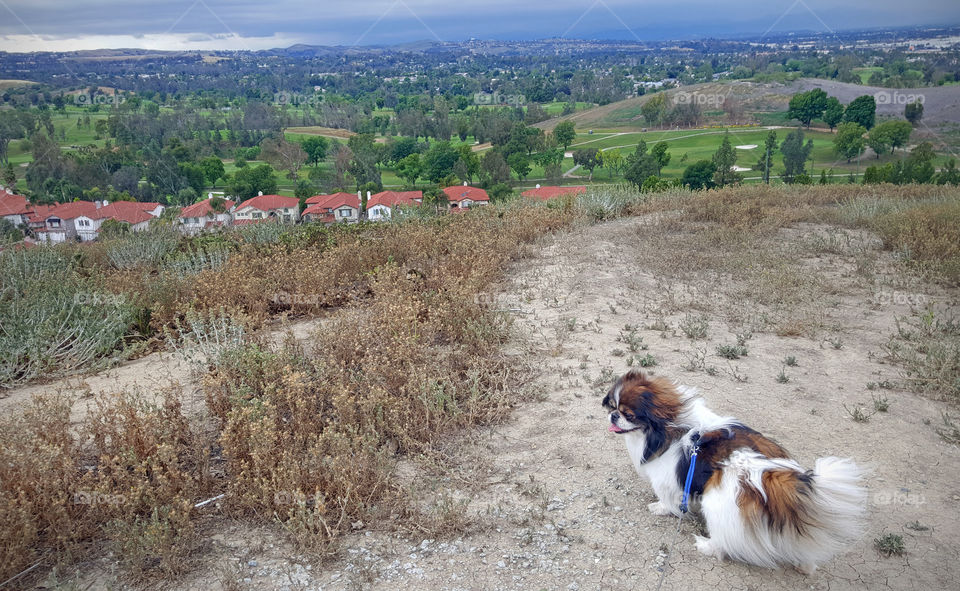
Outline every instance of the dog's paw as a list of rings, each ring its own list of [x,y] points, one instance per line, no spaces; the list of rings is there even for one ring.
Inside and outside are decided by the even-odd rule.
[[[722,558],[722,553],[715,546],[711,539],[703,536],[695,535],[695,544],[698,551],[707,556],[713,556],[717,558]]]
[[[796,570],[805,575],[813,575],[817,568],[817,565],[814,563],[810,562],[810,563],[801,564],[795,566]]]
[[[663,503],[659,501],[652,503],[648,504],[648,509],[652,514],[657,515],[664,516],[676,514],[670,507]]]

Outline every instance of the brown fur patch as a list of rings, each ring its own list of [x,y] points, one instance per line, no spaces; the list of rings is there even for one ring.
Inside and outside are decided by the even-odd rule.
[[[807,497],[813,489],[808,475],[791,470],[769,470],[763,473],[761,479],[766,498],[765,502],[761,493],[744,480],[741,481],[741,491],[737,502],[742,513],[748,521],[762,514],[766,516],[769,526],[781,531],[787,527],[793,528],[798,534],[804,534],[808,527],[815,525],[807,510]]]
[[[619,402],[619,410],[623,415],[638,414],[645,415],[663,421],[672,421],[676,419],[682,407],[681,396],[671,381],[661,377],[650,378],[643,373],[635,370],[625,375],[622,379]]]

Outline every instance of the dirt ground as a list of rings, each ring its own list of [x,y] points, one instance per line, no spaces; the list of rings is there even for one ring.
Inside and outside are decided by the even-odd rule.
[[[505,424],[473,430],[452,443],[461,461],[439,476],[411,461],[406,475],[424,473],[424,499],[446,491],[464,522],[445,536],[425,539],[372,524],[359,524],[333,561],[315,562],[294,553],[277,530],[231,524],[209,534],[201,568],[179,582],[158,585],[177,589],[388,590],[553,590],[656,589],[663,575],[662,589],[814,590],[955,588],[960,576],[960,460],[957,447],[944,443],[934,429],[949,406],[903,390],[902,369],[884,362],[883,346],[895,329],[895,316],[909,316],[912,302],[957,309],[957,294],[886,272],[891,260],[869,235],[810,226],[780,232],[761,250],[709,249],[694,234],[650,218],[629,218],[575,229],[533,244],[491,298],[515,320],[516,334],[504,353],[538,370],[527,397]],[[849,456],[871,468],[868,531],[859,542],[809,577],[790,569],[767,570],[698,555],[692,539],[701,527],[696,518],[676,519],[651,515],[645,506],[655,499],[649,486],[634,471],[622,441],[607,430],[607,417],[599,401],[615,376],[628,370],[628,360],[653,372],[699,388],[711,409],[732,415],[777,440],[808,468],[821,455]],[[111,556],[84,566],[83,588],[121,589]],[[884,558],[874,547],[874,539],[888,533],[903,535],[906,554]],[[874,399],[887,398],[889,409],[857,423],[846,410],[859,405],[873,413]],[[715,347],[736,342],[739,333],[749,353],[735,361],[720,358]],[[700,329],[705,338],[689,338]]]

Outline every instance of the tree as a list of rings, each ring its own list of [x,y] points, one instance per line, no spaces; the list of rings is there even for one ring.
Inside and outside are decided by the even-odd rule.
[[[657,175],[660,176],[663,168],[668,165],[671,159],[671,155],[667,150],[668,148],[666,143],[661,141],[654,145],[651,151],[652,156],[657,165]]]
[[[781,175],[782,180],[786,183],[791,184],[800,179],[807,178],[805,170],[806,162],[813,149],[813,140],[808,140],[805,145],[803,130],[799,127],[789,133],[780,147],[781,152],[783,156],[784,170]]]
[[[885,122],[883,125],[887,125],[889,134],[891,141],[891,149],[893,150],[906,146],[912,133],[913,127],[908,121],[898,120]]]
[[[878,160],[881,154],[885,153],[890,149],[892,140],[888,131],[888,127],[881,123],[869,131],[865,142],[874,152]]]
[[[13,188],[16,184],[17,179],[15,171],[11,162],[7,162],[6,166],[4,168],[2,178],[3,184],[8,187]]]
[[[844,122],[839,125],[837,129],[837,133],[834,139],[834,148],[837,154],[847,159],[848,163],[853,158],[859,155],[863,150],[865,143],[863,136],[866,130],[862,125],[854,122]]]
[[[736,154],[730,140],[729,131],[724,136],[720,146],[713,156],[712,161],[715,166],[715,170],[713,181],[715,185],[721,187],[732,184],[736,184],[742,181],[742,175],[732,170],[736,162]]]
[[[774,155],[777,150],[777,133],[771,129],[768,133],[764,143],[764,150],[757,164],[753,167],[756,171],[760,172],[764,183],[769,184],[771,173],[773,166],[773,161]]]
[[[236,171],[228,189],[230,193],[242,199],[249,199],[261,192],[265,194],[274,194],[277,190],[277,182],[274,170],[267,163],[254,167],[250,166]]]
[[[821,89],[814,89],[809,91],[795,94],[790,100],[787,114],[788,118],[796,119],[808,127],[813,119],[822,117],[827,106],[827,93]]]
[[[822,116],[823,120],[830,128],[831,132],[842,120],[845,112],[845,108],[839,100],[835,97],[828,97],[825,109]]]
[[[288,141],[282,138],[268,138],[261,142],[260,157],[275,168],[288,171],[287,178],[296,179],[298,171],[307,160],[307,155],[299,143]]]
[[[531,172],[531,160],[529,156],[521,152],[516,152],[507,157],[507,162],[510,167],[517,175],[519,179],[523,179]]]
[[[500,152],[496,150],[488,150],[483,157],[481,165],[482,173],[485,178],[485,184],[490,186],[507,183],[510,179],[510,168]]]
[[[421,176],[423,171],[423,166],[420,155],[416,153],[412,153],[401,159],[396,165],[396,175],[407,182],[411,186],[415,186],[417,178]]]
[[[0,217],[0,244],[8,242],[16,242],[23,239],[23,232],[16,227],[12,222],[5,218]]]
[[[217,180],[223,178],[225,174],[224,166],[222,160],[214,155],[200,160],[199,165],[205,179],[212,187],[216,187]]]
[[[921,120],[923,116],[924,106],[922,102],[914,101],[905,105],[904,112],[904,117],[915,127]]]
[[[582,149],[578,149],[573,152],[573,158],[574,164],[578,165],[588,171],[591,181],[594,168],[600,163],[598,156],[598,150],[595,148],[584,148]]]
[[[863,95],[853,100],[847,107],[842,121],[856,123],[868,130],[874,126],[876,113],[876,103],[874,97],[870,95]]]
[[[716,170],[715,165],[711,160],[700,160],[687,167],[684,171],[681,180],[682,184],[689,187],[694,190],[705,189],[713,188],[713,178]]]
[[[449,141],[439,141],[434,143],[430,149],[425,155],[423,161],[424,174],[431,182],[436,183],[440,182],[452,173],[455,164],[459,158],[459,154],[451,145]]]
[[[641,107],[641,112],[648,125],[653,126],[659,125],[665,121],[668,113],[668,109],[666,93],[660,93],[653,94]]]
[[[316,166],[325,159],[329,146],[329,141],[326,137],[320,136],[310,136],[301,142],[301,147],[307,156],[307,162]]]
[[[562,145],[565,151],[574,140],[576,137],[575,126],[573,122],[568,120],[558,123],[554,129],[553,134],[559,144]]]
[[[98,235],[103,239],[117,238],[129,233],[130,229],[130,224],[112,218],[108,218],[103,221],[99,229]]]
[[[925,183],[931,182],[936,171],[933,162],[936,156],[931,143],[927,142],[923,142],[911,150],[903,165],[904,182]]]
[[[651,176],[657,176],[660,168],[658,161],[652,154],[647,152],[647,147],[646,142],[641,139],[638,143],[634,153],[628,156],[626,170],[623,175],[625,179],[635,185],[638,189],[642,188],[643,183]]]

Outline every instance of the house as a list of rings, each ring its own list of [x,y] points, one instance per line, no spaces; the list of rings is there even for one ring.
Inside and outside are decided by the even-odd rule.
[[[30,224],[35,230],[38,240],[48,242],[57,243],[69,240],[92,241],[98,237],[101,225],[106,219],[112,219],[129,224],[131,231],[142,231],[148,227],[150,221],[159,215],[147,212],[162,212],[164,207],[157,203],[148,203],[121,201],[110,203],[98,201],[75,201],[39,210],[41,214],[30,217]],[[38,225],[42,218],[43,226]]]
[[[520,194],[524,197],[529,197],[541,200],[549,200],[564,195],[586,193],[586,186],[544,186],[542,187],[538,184],[536,188],[525,191]]]
[[[26,224],[26,220],[32,209],[32,207],[26,198],[20,195],[10,192],[6,188],[0,187],[0,217],[8,220],[16,226],[21,226]]]
[[[101,206],[101,202],[75,201],[51,207],[43,219],[45,225],[35,231],[39,242],[61,243],[70,240],[82,239],[89,240],[95,238],[101,222],[97,212]],[[83,238],[79,232],[83,232]]]
[[[398,207],[415,207],[422,203],[423,196],[421,191],[384,191],[368,197],[366,207],[366,214],[368,219],[374,221],[386,220],[391,218],[394,209]]]
[[[259,194],[258,196],[245,200],[233,210],[233,224],[238,225],[243,225],[271,218],[287,223],[294,223],[300,218],[299,203],[298,198],[275,195],[265,195]]]
[[[471,187],[464,183],[463,186],[452,186],[444,188],[443,191],[446,194],[451,212],[463,211],[476,206],[485,206],[489,204],[490,200],[486,191],[480,188]]]
[[[31,205],[31,211],[27,217],[26,222],[28,230],[35,232],[38,230],[45,228],[45,220],[53,210],[53,209],[60,204],[55,204],[49,205]]]
[[[188,235],[193,235],[212,228],[232,225],[232,217],[231,213],[235,206],[235,202],[210,196],[206,199],[182,209],[178,216],[181,232]],[[220,199],[223,207],[215,211],[211,204],[214,199]]]
[[[360,206],[360,194],[354,194],[341,192],[328,195],[318,195],[307,199],[308,207],[301,213],[305,221],[317,221],[325,223],[343,222],[348,223],[355,223],[359,220]]]
[[[160,215],[148,212],[162,212],[164,208],[160,204],[122,201],[117,201],[101,207],[97,212],[98,220],[95,232],[99,232],[100,225],[107,219],[113,219],[117,221],[129,224],[130,230],[135,232],[147,229],[151,220]],[[80,224],[84,218],[77,218],[78,230],[82,239],[87,239],[80,230]],[[96,239],[96,233],[89,240]]]

